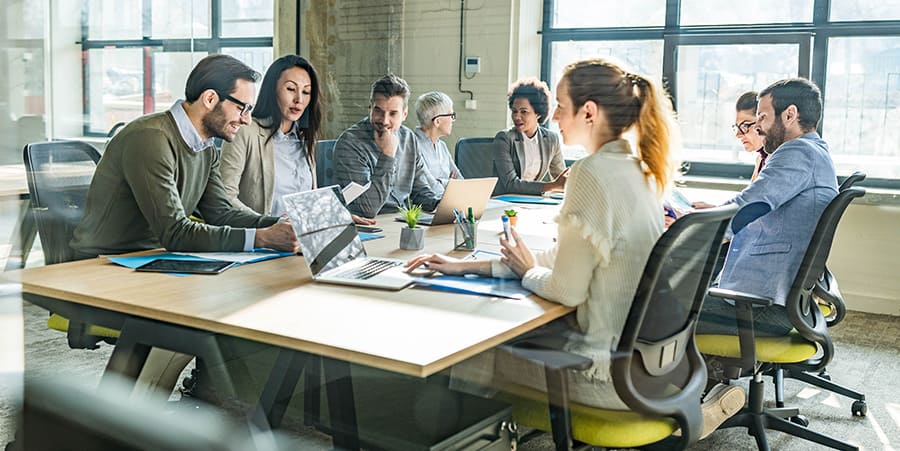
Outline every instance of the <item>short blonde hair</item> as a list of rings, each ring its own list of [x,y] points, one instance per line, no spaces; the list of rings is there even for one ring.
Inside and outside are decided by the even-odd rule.
[[[448,95],[442,92],[432,91],[419,96],[415,105],[416,113],[419,123],[422,128],[432,128],[432,119],[436,116],[452,110],[453,106],[453,101]]]

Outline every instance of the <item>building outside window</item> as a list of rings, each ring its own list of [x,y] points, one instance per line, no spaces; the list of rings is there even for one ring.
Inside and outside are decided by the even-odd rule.
[[[590,9],[577,0],[544,0],[542,77],[555,86],[563,66],[575,60],[598,56],[622,60],[635,71],[662,81],[672,96],[684,137],[683,159],[691,164],[690,174],[750,177],[754,156],[744,152],[732,133],[735,100],[744,91],[759,91],[778,79],[800,76],[813,80],[824,92],[824,112],[819,131],[828,143],[840,176],[859,170],[866,172],[874,186],[900,187],[900,134],[896,125],[900,119],[900,0],[760,0],[750,4],[712,0],[637,0],[625,3],[608,0],[592,2]],[[577,158],[583,150],[566,149],[568,158]]]

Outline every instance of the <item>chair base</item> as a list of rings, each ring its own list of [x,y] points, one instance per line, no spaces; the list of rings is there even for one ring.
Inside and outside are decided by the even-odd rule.
[[[824,370],[818,375],[807,372],[800,369],[784,366],[779,369],[783,372],[782,378],[789,378],[797,380],[849,398],[855,401],[851,407],[851,414],[854,416],[865,416],[867,412],[867,408],[865,394],[833,382],[828,377]],[[778,368],[776,374],[772,376],[776,384],[776,395],[783,393],[783,383],[777,375]],[[776,402],[783,406],[783,400],[776,396]]]
[[[748,428],[748,434],[754,437],[760,451],[769,451],[769,446],[765,429],[770,429],[778,431],[834,449],[845,450],[857,450],[857,447],[811,430],[787,420],[785,418],[798,416],[798,410],[793,408],[763,409],[764,383],[758,374],[750,383],[749,404],[737,414],[724,422],[721,428],[744,427]]]

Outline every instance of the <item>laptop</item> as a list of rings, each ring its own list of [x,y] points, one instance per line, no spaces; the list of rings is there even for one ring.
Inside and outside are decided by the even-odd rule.
[[[461,179],[450,179],[441,200],[433,214],[424,214],[420,217],[419,224],[428,225],[440,225],[453,223],[455,218],[452,210],[457,209],[465,215],[471,206],[476,220],[480,219],[487,205],[497,181],[497,177],[487,177],[485,178]]]
[[[331,188],[323,188],[283,196],[283,200],[306,262],[315,281],[329,283],[393,290],[400,290],[413,282],[413,277],[406,273],[403,268],[404,260],[372,257],[367,256],[350,213]]]

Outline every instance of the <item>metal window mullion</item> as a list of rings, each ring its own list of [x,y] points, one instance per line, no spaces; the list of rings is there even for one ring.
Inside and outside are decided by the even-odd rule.
[[[550,35],[548,34],[552,28],[552,18],[554,14],[555,0],[543,0],[541,36],[541,47],[542,51],[541,66],[541,79],[549,82],[550,76],[552,56],[552,40]]]
[[[221,9],[221,0],[212,0],[210,14],[211,21],[210,25],[210,37],[206,51],[209,53],[221,53],[221,47],[222,20]]]

